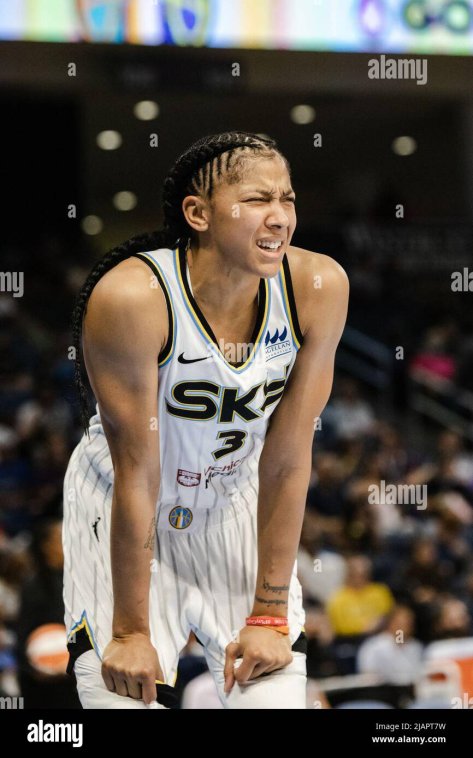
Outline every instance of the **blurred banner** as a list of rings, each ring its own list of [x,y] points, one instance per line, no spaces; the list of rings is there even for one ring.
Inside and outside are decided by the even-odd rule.
[[[473,5],[465,0],[127,0],[126,0],[9,0],[0,5],[0,39],[70,42],[80,41],[214,47],[219,48],[369,52],[469,55],[473,52]]]

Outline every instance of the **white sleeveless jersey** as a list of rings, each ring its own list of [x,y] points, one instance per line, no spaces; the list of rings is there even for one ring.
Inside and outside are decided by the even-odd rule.
[[[299,327],[288,261],[285,255],[277,277],[260,280],[256,324],[249,344],[239,346],[219,344],[193,296],[185,252],[165,248],[135,255],[149,265],[157,283],[164,291],[169,317],[169,337],[158,359],[158,426],[160,437],[160,462],[161,480],[158,503],[162,517],[158,521],[158,528],[185,529],[193,522],[200,521],[207,509],[225,508],[244,498],[254,500],[258,494],[258,464],[270,417],[280,400],[303,338]],[[90,421],[90,440],[84,437],[79,445],[82,449],[80,469],[99,489],[108,493],[113,482],[113,468],[97,405],[96,414]]]

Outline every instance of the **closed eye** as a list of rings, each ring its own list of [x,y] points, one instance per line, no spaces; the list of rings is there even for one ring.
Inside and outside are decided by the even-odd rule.
[[[254,198],[249,198],[243,201],[244,202],[252,202],[256,201],[263,202],[269,202],[269,200],[265,198],[257,197],[252,197]],[[296,198],[294,197],[283,198],[283,202],[288,202],[295,203]]]

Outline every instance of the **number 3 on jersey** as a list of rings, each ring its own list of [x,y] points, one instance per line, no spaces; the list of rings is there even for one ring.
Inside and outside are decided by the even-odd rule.
[[[229,430],[227,431],[219,431],[216,438],[226,440],[223,446],[211,452],[216,461],[223,457],[240,449],[244,444],[248,433],[240,430]]]

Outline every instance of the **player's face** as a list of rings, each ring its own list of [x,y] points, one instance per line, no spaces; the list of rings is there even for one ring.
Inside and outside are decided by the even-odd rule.
[[[287,169],[283,161],[278,155],[272,158],[257,158],[246,160],[240,181],[234,185],[223,183],[217,186],[213,199],[210,223],[210,230],[214,244],[230,264],[264,277],[272,277],[278,273],[282,259],[290,242],[296,226],[295,196]]]

